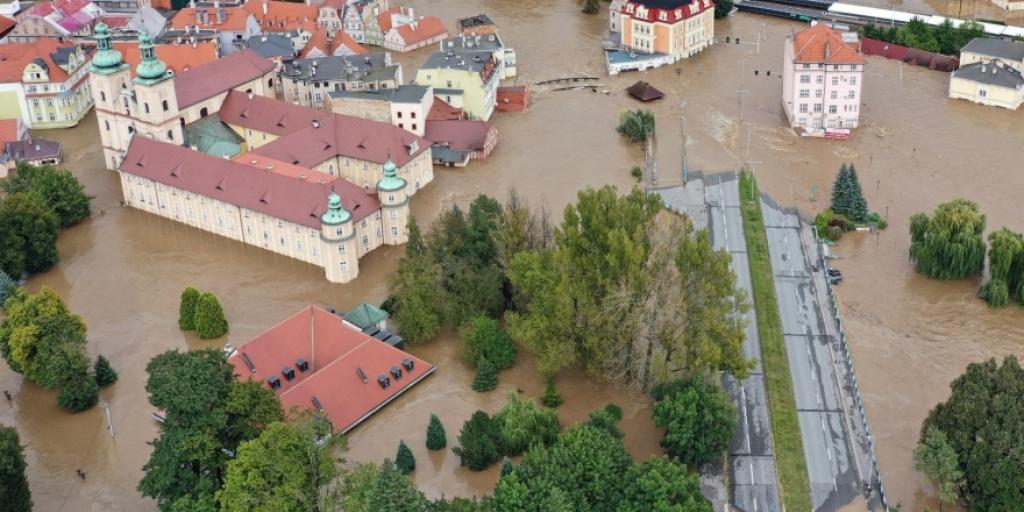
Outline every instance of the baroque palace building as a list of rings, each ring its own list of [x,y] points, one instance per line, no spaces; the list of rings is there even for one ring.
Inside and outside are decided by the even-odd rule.
[[[89,72],[106,165],[120,174],[126,205],[325,268],[328,281],[343,283],[357,278],[360,258],[380,246],[406,243],[410,197],[434,179],[429,141],[389,124],[305,108],[274,99],[274,64],[248,50],[240,51],[175,75],[156,57],[150,36],[140,35],[140,60],[133,79],[122,55],[112,46],[106,25],[95,27],[97,46]]]

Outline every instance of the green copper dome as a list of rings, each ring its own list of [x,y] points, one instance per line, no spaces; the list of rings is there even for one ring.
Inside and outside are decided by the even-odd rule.
[[[156,57],[152,37],[144,31],[139,34],[139,48],[142,59],[136,69],[137,80],[141,82],[155,82],[165,77],[167,73],[167,68],[165,64]]]
[[[389,160],[384,166],[384,177],[378,182],[377,186],[378,190],[390,192],[400,190],[406,186],[405,180],[397,176],[396,172],[397,168],[393,162]]]
[[[335,193],[333,193],[328,196],[327,211],[321,217],[322,223],[328,225],[339,225],[351,220],[351,215],[348,211],[344,209],[340,196]]]
[[[96,25],[94,32],[94,37],[97,42],[97,50],[92,59],[91,66],[93,71],[100,72],[114,70],[120,67],[123,63],[123,58],[120,52],[112,48],[111,39],[109,34],[107,25],[101,22]]]

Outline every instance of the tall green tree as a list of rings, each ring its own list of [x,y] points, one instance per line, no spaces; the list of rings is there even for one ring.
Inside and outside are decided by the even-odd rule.
[[[354,469],[344,472],[341,484],[342,510],[349,512],[359,512],[368,511],[367,504],[367,499],[379,473],[379,467],[371,463],[358,464]]]
[[[48,165],[35,166],[25,162],[18,162],[16,172],[8,179],[0,183],[4,191],[11,195],[22,192],[33,192],[38,194],[44,202],[59,218],[61,227],[68,227],[90,216],[91,197],[86,194],[84,188],[77,178],[69,171]]]
[[[497,461],[500,455],[500,425],[484,411],[477,410],[464,424],[458,437],[459,446],[453,448],[453,452],[461,458],[461,465],[466,467],[473,471],[481,471]]]
[[[620,114],[620,122],[617,127],[617,131],[628,138],[635,143],[645,142],[655,131],[655,116],[651,110],[639,110],[625,111]]]
[[[94,406],[98,402],[99,388],[94,376],[90,372],[85,372],[74,377],[64,382],[61,386],[58,396],[58,405],[71,412],[75,413],[84,411]]]
[[[963,478],[956,452],[950,445],[947,436],[940,430],[933,427],[926,431],[914,452],[914,468],[923,474],[935,486],[940,503],[940,512],[944,503],[954,503],[960,499],[959,491]]]
[[[991,307],[1002,307],[1006,305],[1012,300],[1024,303],[1024,236],[1005,228],[990,233],[988,238],[989,246],[988,256],[989,260],[990,279],[982,287],[979,291],[979,296],[985,300]]]
[[[656,400],[653,413],[655,426],[666,429],[662,444],[667,453],[687,464],[696,464],[715,459],[723,453],[732,437],[736,419],[736,410],[722,389],[700,379],[692,379],[656,388],[653,393]]]
[[[857,222],[864,222],[868,220],[869,211],[855,168],[852,164],[843,163],[837,175],[833,187],[831,209],[836,213],[844,215],[851,220]]]
[[[395,301],[395,310],[392,316],[401,335],[412,344],[422,343],[431,339],[438,333],[441,325],[441,311],[437,303],[437,295],[440,284],[440,270],[427,248],[415,219],[411,217],[408,224],[409,236],[406,246],[406,253],[398,262],[397,271],[391,276],[390,289]]]
[[[16,428],[0,425],[0,504],[4,505],[4,509],[13,512],[28,512],[32,510],[32,504],[31,494],[25,472],[27,466],[24,457],[24,448],[20,443],[20,439]]]
[[[94,364],[94,375],[96,383],[100,387],[106,387],[116,382],[118,378],[118,375],[109,362],[103,355],[99,355]]]
[[[627,484],[623,501],[617,512],[643,512],[652,511],[675,512],[713,512],[712,504],[702,495],[698,476],[690,474],[687,467],[663,456],[632,465],[624,480]]]
[[[239,382],[235,380],[234,369],[221,350],[209,349],[188,352],[168,351],[153,358],[146,367],[148,377],[146,385],[150,403],[165,412],[165,420],[160,426],[160,436],[150,444],[155,448],[143,469],[145,474],[137,487],[141,493],[156,500],[161,510],[175,512],[208,503],[215,503],[215,494],[223,485],[228,461],[236,455],[240,443],[256,438],[266,426],[284,418],[277,396],[265,386],[255,382]]]
[[[338,510],[341,498],[332,488],[341,471],[339,461],[333,454],[335,450],[344,448],[344,437],[330,436],[329,425],[324,429],[318,426],[320,418],[308,417],[294,425],[278,422],[271,423],[254,439],[240,443],[236,457],[228,462],[223,487],[217,494],[221,512],[263,511],[300,512],[311,511],[324,512]]]
[[[471,386],[474,391],[481,392],[487,392],[496,388],[498,384],[497,370],[493,363],[488,360],[484,360],[479,366],[473,382]]]
[[[407,475],[416,469],[416,461],[412,452],[404,442],[404,440],[400,440],[395,461],[395,467],[402,475]]]
[[[34,273],[48,271],[60,260],[56,244],[60,225],[58,217],[46,204],[43,198],[33,192],[18,192],[0,201],[0,270],[15,278],[20,278],[25,272]]]
[[[510,336],[494,319],[484,316],[478,316],[466,323],[460,331],[461,338],[463,342],[461,354],[463,358],[471,367],[478,368],[483,361],[489,361],[499,370],[509,368],[515,363],[517,352]]]
[[[733,10],[734,6],[734,0],[719,0],[715,2],[714,18],[723,18],[729,15],[729,13]]]
[[[197,335],[202,339],[211,339],[218,338],[224,335],[228,332],[228,324],[224,316],[223,310],[216,296],[211,293],[207,292],[201,294],[196,302],[195,307],[194,323]]]
[[[385,459],[372,485],[367,492],[365,509],[361,512],[383,511],[396,512],[430,512],[432,508],[430,501],[403,475],[398,471],[389,459]]]
[[[437,416],[433,414],[431,414],[426,433],[426,447],[430,450],[439,450],[444,448],[447,446],[446,435],[443,425]]]
[[[499,450],[505,455],[517,455],[527,450],[530,446],[537,445],[546,446],[552,444],[557,438],[561,428],[558,417],[557,412],[552,409],[540,407],[534,399],[523,399],[516,391],[509,391],[508,396],[508,402],[494,417],[495,422],[499,425]]]
[[[910,220],[910,231],[911,237],[910,258],[918,272],[930,277],[945,280],[962,279],[980,274],[984,267],[985,243],[982,236],[985,226],[985,216],[981,214],[975,203],[964,199],[956,199],[951,202],[940,204],[930,219],[924,212],[913,215]]]
[[[935,446],[942,447],[934,431],[942,432],[954,452],[963,477],[962,496],[971,510],[984,511],[1016,510],[1024,500],[1024,452],[1021,441],[1024,436],[1024,372],[1015,356],[1007,356],[1000,366],[995,359],[968,365],[966,371],[951,384],[952,393],[949,399],[935,406],[923,423],[920,444],[928,447],[928,462],[937,457]],[[949,455],[944,453],[941,457],[941,486],[954,480],[955,472],[948,469]]]
[[[200,292],[196,289],[192,287],[188,287],[182,292],[180,300],[178,325],[180,329],[188,331],[195,330],[195,317],[196,305],[200,297]]]

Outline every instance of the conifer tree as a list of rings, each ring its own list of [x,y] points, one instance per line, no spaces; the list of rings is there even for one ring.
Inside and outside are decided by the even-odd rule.
[[[545,390],[541,398],[541,402],[547,407],[551,408],[555,408],[562,404],[563,400],[557,391],[553,378],[548,380]]]
[[[497,372],[496,368],[492,362],[485,360],[479,364],[478,370],[474,381],[472,384],[472,390],[479,392],[486,392],[495,389],[498,383]]]
[[[426,439],[426,447],[430,450],[439,450],[446,447],[446,434],[443,426],[439,419],[436,415],[432,414],[427,428]]]
[[[847,164],[843,163],[834,180],[832,192],[831,208],[834,212],[841,213],[845,211],[848,207],[846,191],[849,180],[849,170]]]
[[[508,456],[504,456],[502,462],[500,476],[502,478],[506,477],[513,472],[514,468],[511,460]]]
[[[228,332],[228,325],[223,313],[222,308],[216,296],[211,293],[202,293],[196,303],[195,308],[194,324],[197,334],[201,339],[211,339],[220,337]]]
[[[99,355],[94,364],[94,375],[96,382],[99,387],[105,387],[112,384],[117,381],[118,375],[109,362],[103,355]]]
[[[196,304],[200,296],[199,291],[192,287],[187,287],[181,295],[179,310],[179,328],[186,331],[195,330],[195,325],[194,321]]]
[[[401,439],[396,456],[395,465],[397,470],[404,475],[407,475],[416,469],[416,463],[414,455],[405,443]]]
[[[869,215],[867,202],[863,195],[863,192],[854,164],[849,164],[848,185],[850,192],[850,209],[847,215],[853,220],[859,222],[867,221]]]

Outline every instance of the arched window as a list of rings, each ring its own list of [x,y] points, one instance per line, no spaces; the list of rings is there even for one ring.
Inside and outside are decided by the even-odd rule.
[[[273,78],[269,78],[271,79],[268,79],[268,86],[269,88],[273,88]]]
[[[146,114],[150,113],[150,109],[148,105],[148,103],[144,103],[144,111]]]
[[[200,111],[200,117],[203,118],[207,117],[208,113],[208,111],[207,107],[203,107]]]
[[[167,112],[169,109],[169,105],[167,100],[163,100],[162,103],[162,107],[164,112]]]
[[[167,137],[168,139],[174,141],[173,130],[168,130],[167,133]]]
[[[179,121],[180,126],[184,128],[186,124],[185,120],[182,116],[181,118],[180,116]]]
[[[104,122],[105,126],[105,128],[108,132],[110,130],[110,126],[109,121],[105,120]]]
[[[105,91],[100,91],[101,102],[102,101],[106,101]]]

